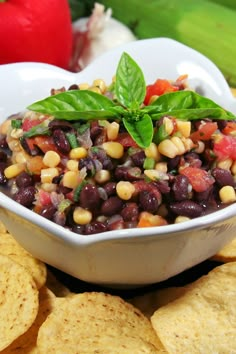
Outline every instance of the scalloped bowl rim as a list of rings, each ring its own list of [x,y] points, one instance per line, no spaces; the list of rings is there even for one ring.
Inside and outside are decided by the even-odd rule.
[[[108,231],[91,235],[83,235],[77,234],[51,221],[46,219],[30,210],[22,206],[0,191],[0,207],[7,209],[19,216],[48,231],[67,242],[78,245],[84,245],[118,239],[125,239],[145,237],[156,237],[160,238],[165,237],[170,237],[174,234],[184,232],[193,229],[201,229],[228,219],[236,215],[236,203],[214,212],[182,223],[155,227],[125,229],[113,231]],[[169,38],[154,38],[131,42],[114,49],[109,52],[104,54],[98,58],[91,64],[81,72],[77,73],[70,73],[65,70],[52,66],[54,65],[40,63],[28,62],[8,64],[0,66],[1,71],[5,68],[16,68],[31,67],[34,69],[41,68],[46,68],[50,70],[62,73],[64,72],[72,77],[86,76],[87,72],[109,58],[109,56],[117,58],[119,54],[123,51],[142,46],[155,44],[156,42],[174,45],[180,48],[184,48],[191,52],[213,68],[221,81],[224,88],[228,104],[234,106],[236,111],[236,102],[222,74],[216,66],[207,58],[193,49]]]

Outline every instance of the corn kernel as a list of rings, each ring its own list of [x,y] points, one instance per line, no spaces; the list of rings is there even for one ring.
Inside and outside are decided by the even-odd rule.
[[[149,147],[145,148],[144,153],[145,151],[145,156],[149,158],[153,158],[156,162],[160,160],[160,152],[158,150],[158,146],[154,143],[152,142]]]
[[[7,179],[13,178],[15,177],[25,170],[25,164],[23,163],[18,163],[11,165],[5,168],[4,173]]]
[[[64,175],[62,181],[63,186],[69,188],[75,188],[78,184],[79,177],[79,173],[75,171],[67,171]]]
[[[155,166],[155,170],[156,170],[160,172],[167,173],[168,169],[167,164],[166,162],[157,162]]]
[[[100,169],[102,170],[97,171],[94,177],[95,181],[100,184],[102,184],[109,181],[111,178],[111,176],[110,171],[104,169]]]
[[[123,200],[129,200],[132,196],[135,191],[135,188],[132,183],[131,183],[127,181],[121,181],[117,183],[116,188],[116,192],[120,199],[121,198]]]
[[[11,121],[12,120],[8,119],[6,120],[1,124],[0,125],[0,134],[7,135],[8,131],[11,126]]]
[[[15,162],[18,163],[26,163],[29,157],[29,155],[23,151],[19,151],[21,152],[17,152],[15,155]]]
[[[235,177],[236,175],[236,161],[234,161],[231,167],[231,172]]]
[[[73,219],[76,224],[85,225],[91,222],[92,218],[92,213],[88,210],[80,207],[76,207],[73,213]]]
[[[60,160],[60,156],[57,152],[49,150],[49,151],[46,152],[43,158],[43,162],[45,165],[46,166],[51,167],[55,167],[59,164],[61,159]]]
[[[158,150],[160,154],[167,157],[172,158],[176,157],[179,153],[178,149],[174,143],[169,139],[164,139],[166,140],[161,141],[159,145],[158,146]]]
[[[71,150],[69,154],[70,159],[78,159],[85,158],[87,155],[87,150],[83,147],[78,147],[71,149]]]
[[[188,138],[190,136],[191,130],[191,122],[189,121],[185,121],[179,120],[177,119],[176,121],[177,129],[181,134],[183,137]]]
[[[100,89],[101,93],[104,93],[106,90],[106,85],[104,80],[100,79],[96,79],[93,81],[93,85],[94,87],[98,87]]]
[[[178,150],[178,155],[181,155],[185,153],[186,151],[185,147],[182,141],[179,137],[175,136],[174,136],[172,137],[171,138],[171,142],[174,143]]]
[[[199,153],[199,154],[204,152],[205,148],[205,143],[203,141],[199,141],[197,142],[198,146],[194,148],[194,152]]]
[[[89,84],[87,83],[82,83],[78,85],[80,90],[88,90],[89,86]]]
[[[189,151],[195,147],[195,145],[193,141],[189,138],[182,137],[182,139],[181,139],[183,143],[185,148],[185,152]]]
[[[57,184],[51,183],[42,183],[40,187],[42,189],[45,191],[50,193],[56,191],[57,187]]]
[[[59,174],[59,170],[57,168],[53,167],[49,168],[43,169],[41,171],[41,182],[44,183],[51,183],[54,177],[58,176]]]
[[[108,140],[115,140],[117,138],[119,131],[119,124],[117,122],[113,122],[109,124],[108,123],[107,130],[107,136]]]
[[[226,159],[221,161],[218,161],[217,163],[217,167],[228,170],[230,170],[231,167],[233,163],[233,160],[229,158]]]
[[[168,118],[169,117],[164,117],[163,122],[163,124],[165,128],[166,133],[169,135],[171,135],[173,131],[174,127],[174,125],[172,119]]]
[[[191,219],[185,216],[178,216],[177,218],[176,216],[175,223],[181,223],[189,220]]]
[[[78,161],[76,160],[71,159],[67,161],[66,166],[68,170],[73,171],[78,171],[79,167],[78,165]]]
[[[116,159],[120,159],[123,155],[124,153],[124,149],[123,145],[118,142],[113,141],[109,141],[102,144],[103,149],[106,151],[107,155],[111,157]]]
[[[18,139],[23,136],[23,129],[18,129],[14,128],[14,130],[13,128],[10,134],[11,137],[15,139]]]
[[[224,186],[219,190],[219,194],[221,202],[224,203],[231,203],[236,201],[236,193],[233,187],[231,186]]]
[[[13,139],[7,140],[9,149],[13,152],[18,152],[22,150],[22,147],[19,140],[15,139],[11,138]]]
[[[99,87],[95,86],[91,86],[90,88],[89,86],[89,91],[95,92],[96,93],[101,94],[101,91]]]
[[[155,181],[160,180],[165,180],[169,179],[168,175],[164,172],[154,169],[146,169],[148,170],[144,170],[144,172],[145,176],[146,176],[150,179]]]

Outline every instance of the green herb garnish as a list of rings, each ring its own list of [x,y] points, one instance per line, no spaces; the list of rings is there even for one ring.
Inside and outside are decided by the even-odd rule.
[[[21,128],[22,124],[22,120],[16,119],[12,119],[11,122],[11,126],[13,129],[17,129]]]
[[[149,146],[153,138],[153,121],[157,120],[164,116],[172,116],[184,120],[194,120],[206,118],[229,120],[236,119],[235,115],[225,110],[210,99],[204,97],[192,91],[178,91],[164,94],[160,96],[149,106],[143,106],[143,102],[146,94],[146,85],[143,73],[141,69],[138,65],[127,53],[123,53],[119,62],[116,73],[116,80],[114,84],[114,94],[117,100],[113,101],[106,97],[97,93],[86,90],[73,90],[62,92],[30,105],[28,109],[46,114],[52,115],[58,119],[75,120],[83,119],[88,121],[92,120],[113,119],[120,120],[123,124],[130,135],[140,147],[145,148]]]

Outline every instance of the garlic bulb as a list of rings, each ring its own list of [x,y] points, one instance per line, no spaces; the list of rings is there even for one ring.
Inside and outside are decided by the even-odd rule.
[[[112,9],[105,10],[104,6],[96,2],[93,11],[91,17],[81,18],[73,23],[74,39],[74,51],[70,66],[71,71],[77,72],[84,68],[97,57],[113,47],[118,46],[124,43],[136,40],[136,38],[130,29],[126,26],[112,17]]]

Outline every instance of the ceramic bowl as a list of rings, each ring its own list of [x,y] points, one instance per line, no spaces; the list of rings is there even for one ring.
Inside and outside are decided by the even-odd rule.
[[[113,231],[87,236],[75,234],[18,204],[0,192],[0,218],[17,240],[23,246],[36,257],[49,264],[73,276],[88,282],[117,287],[141,286],[165,280],[211,257],[227,243],[231,241],[236,235],[236,203],[223,209],[208,215],[179,224],[139,229],[130,229]],[[99,57],[83,71],[78,73],[72,73],[46,64],[34,63],[19,63],[0,66],[1,89],[0,94],[0,123],[12,114],[24,110],[26,106],[41,98],[48,96],[51,88],[67,87],[71,84],[85,82],[91,83],[95,78],[103,78],[107,83],[111,82],[121,55],[125,51],[135,59],[142,69],[147,83],[152,83],[157,77],[175,79],[180,75],[188,73],[189,83],[195,90],[212,99],[236,114],[236,102],[222,74],[210,60],[194,50],[168,38],[157,38],[132,42],[114,49]]]

